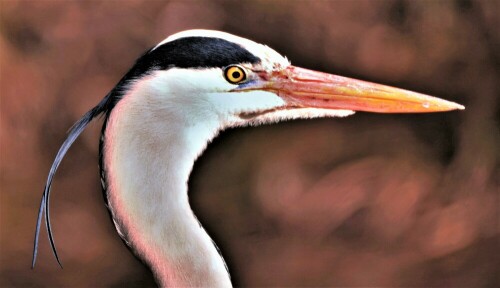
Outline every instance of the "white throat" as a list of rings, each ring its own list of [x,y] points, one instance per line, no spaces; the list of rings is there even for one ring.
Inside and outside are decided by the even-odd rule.
[[[105,134],[104,157],[104,168],[106,172],[108,199],[117,230],[135,251],[151,268],[162,286],[198,286],[231,287],[230,278],[222,258],[208,235],[198,222],[191,209],[188,201],[187,186],[188,178],[195,160],[219,130],[219,120],[208,112],[204,121],[192,121],[173,103],[165,103],[165,99],[160,99],[150,87],[138,87],[124,97],[111,112]]]

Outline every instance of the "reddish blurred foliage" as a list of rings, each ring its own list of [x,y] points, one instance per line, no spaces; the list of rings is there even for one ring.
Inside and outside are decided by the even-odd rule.
[[[20,1],[4,0],[0,2],[0,190],[0,286],[155,286],[151,273],[124,246],[113,227],[103,203],[97,168],[99,124],[94,125],[77,141],[60,168],[53,187],[52,224],[65,270],[58,269],[43,231],[41,238],[37,269],[30,270],[33,235],[38,204],[50,164],[69,127],[109,91],[141,53],[170,34],[190,28],[219,29],[243,36],[271,46],[300,66],[411,89],[464,104],[466,111],[415,115],[388,115],[360,113],[347,118],[289,122],[276,125],[227,131],[218,137],[196,164],[189,187],[194,210],[222,250],[237,286],[325,286],[500,287],[499,134],[500,34],[498,22],[499,1],[406,1],[402,0],[358,1],[81,1]]]

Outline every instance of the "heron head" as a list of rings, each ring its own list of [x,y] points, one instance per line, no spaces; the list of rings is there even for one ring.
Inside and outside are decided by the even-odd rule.
[[[168,102],[168,107],[182,107],[183,112],[195,118],[216,117],[223,127],[250,124],[257,124],[295,118],[307,118],[337,116],[346,116],[358,111],[389,113],[433,112],[463,109],[462,105],[422,94],[382,85],[310,70],[294,66],[284,57],[267,46],[223,32],[206,30],[189,30],[172,35],[141,57],[130,73],[141,81],[135,81],[138,87],[131,87],[136,91],[142,88],[144,93],[135,93],[155,97],[159,102],[164,101]]]

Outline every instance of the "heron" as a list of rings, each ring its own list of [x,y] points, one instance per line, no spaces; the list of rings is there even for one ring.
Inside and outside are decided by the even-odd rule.
[[[410,91],[293,66],[288,59],[269,47],[225,32],[206,30],[188,30],[171,35],[139,57],[133,66],[100,102],[75,123],[59,150],[49,172],[37,217],[32,266],[35,266],[41,222],[44,217],[52,251],[58,263],[62,266],[56,248],[50,222],[49,204],[52,181],[58,167],[69,148],[90,122],[100,115],[104,118],[99,147],[99,162],[101,182],[106,204],[118,233],[134,254],[149,266],[160,286],[193,286],[232,287],[231,279],[226,265],[215,244],[198,221],[189,204],[187,183],[195,161],[219,132],[227,128],[273,123],[293,119],[308,119],[322,117],[344,117],[359,111],[386,113],[410,113],[461,110],[465,107],[453,102]]]

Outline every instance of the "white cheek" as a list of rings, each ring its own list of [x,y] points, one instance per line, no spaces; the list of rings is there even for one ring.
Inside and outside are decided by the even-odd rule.
[[[266,110],[281,107],[286,105],[285,101],[274,93],[266,91],[228,92],[238,87],[237,85],[231,84],[224,79],[222,70],[220,68],[206,69],[174,69],[176,68],[165,71],[157,71],[152,76],[154,79],[151,84],[159,93],[155,93],[170,98],[169,103],[182,108],[185,113],[189,113],[193,118],[206,121],[208,114],[217,117],[222,126],[230,126],[234,125],[234,121],[242,121],[237,115],[243,112],[249,112]]]
[[[133,113],[143,113],[145,125],[152,126],[158,125],[159,127],[167,130],[172,125],[182,125],[192,127],[198,125],[211,127],[207,130],[213,131],[213,127],[219,127],[220,118],[213,104],[207,99],[208,91],[229,90],[235,87],[226,82],[220,74],[222,73],[220,69],[172,69],[164,71],[155,71],[137,81],[131,83],[128,91],[124,98],[133,98],[134,105],[138,107]]]

